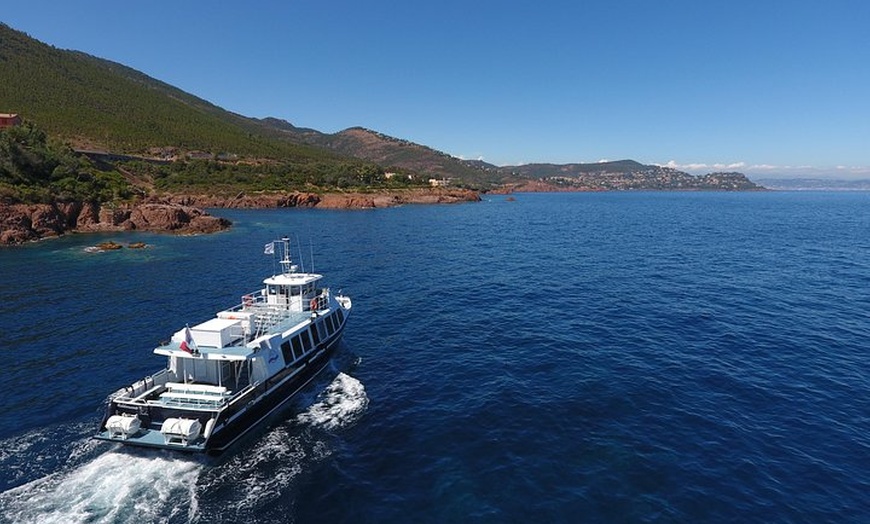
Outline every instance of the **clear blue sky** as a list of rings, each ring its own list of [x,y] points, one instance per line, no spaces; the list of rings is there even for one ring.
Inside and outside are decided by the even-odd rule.
[[[870,177],[870,5],[866,0],[562,1],[302,1],[289,0],[232,2],[151,0],[147,2],[26,0],[4,3],[0,20],[56,47],[78,50],[123,63],[237,113],[257,117],[273,116],[329,133],[360,125],[465,158],[480,158],[499,165],[539,162],[563,163],[631,158],[645,163],[672,164],[696,173],[727,167],[756,175],[812,174],[842,177]]]

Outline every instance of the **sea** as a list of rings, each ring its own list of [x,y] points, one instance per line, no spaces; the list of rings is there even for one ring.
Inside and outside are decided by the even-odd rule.
[[[228,232],[190,237],[142,233],[73,235],[0,250],[0,523],[187,523],[698,522],[773,523],[870,522],[870,192],[611,192],[485,196],[479,203],[358,210],[212,210],[235,224]],[[110,394],[166,365],[151,349],[186,324],[193,325],[236,303],[278,269],[263,245],[286,234],[291,238],[296,262],[354,299],[342,346],[328,369],[285,410],[222,457],[202,457],[157,450],[138,450],[92,440]],[[147,248],[94,253],[85,249],[108,239],[119,243],[146,242]]]

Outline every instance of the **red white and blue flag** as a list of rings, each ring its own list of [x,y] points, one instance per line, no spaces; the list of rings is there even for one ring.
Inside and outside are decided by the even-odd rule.
[[[180,349],[190,354],[198,353],[198,350],[189,327],[185,327],[185,336],[184,340],[180,344]]]

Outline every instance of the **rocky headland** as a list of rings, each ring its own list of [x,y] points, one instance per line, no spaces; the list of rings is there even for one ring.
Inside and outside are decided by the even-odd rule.
[[[8,245],[57,236],[71,232],[150,231],[183,234],[194,234],[211,233],[227,229],[232,224],[226,219],[213,216],[202,210],[194,207],[169,203],[149,202],[131,206],[115,206],[75,203],[29,204],[0,204],[0,245]]]
[[[224,230],[232,226],[229,220],[209,214],[204,208],[237,208],[246,209],[287,208],[360,209],[389,207],[408,204],[437,204],[480,201],[479,193],[470,190],[437,188],[436,189],[384,190],[369,193],[357,192],[327,193],[302,192],[249,194],[241,193],[232,197],[207,195],[175,195],[152,198],[145,202],[134,205],[120,206],[74,203],[30,204],[0,204],[0,245],[10,245],[72,233],[124,231],[145,231],[181,234],[205,234]]]

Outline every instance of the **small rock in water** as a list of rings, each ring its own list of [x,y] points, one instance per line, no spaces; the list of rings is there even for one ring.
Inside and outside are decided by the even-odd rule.
[[[112,241],[107,241],[109,242],[104,242],[97,244],[96,248],[97,246],[101,250],[105,251],[122,249],[123,247],[122,245]]]

